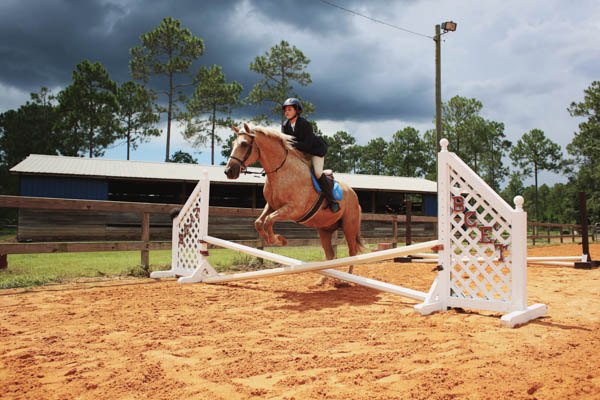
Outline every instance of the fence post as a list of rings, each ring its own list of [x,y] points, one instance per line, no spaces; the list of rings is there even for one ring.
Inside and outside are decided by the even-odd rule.
[[[142,229],[141,240],[147,245],[149,241],[150,233],[149,227],[150,223],[149,212],[142,212]],[[141,263],[147,270],[149,267],[149,250],[141,250]]]
[[[393,239],[392,243],[392,247],[395,248],[397,247],[398,239],[398,219],[396,215],[394,215],[392,222]]]
[[[6,269],[8,266],[7,258],[7,254],[0,254],[0,269]]]
[[[563,227],[561,226],[559,227],[560,237],[560,243],[563,244]]]
[[[547,229],[548,236],[547,241],[549,244],[551,241],[551,226],[548,226]]]
[[[411,224],[412,208],[412,201],[408,200],[406,202],[406,244],[407,246],[412,244],[412,228]]]
[[[589,250],[588,229],[588,218],[586,200],[586,196],[585,192],[579,192],[579,199],[580,215],[581,223],[582,245],[582,252],[585,261],[575,262],[574,267],[578,269],[588,269],[595,268],[600,266],[600,262],[592,260],[591,255]]]

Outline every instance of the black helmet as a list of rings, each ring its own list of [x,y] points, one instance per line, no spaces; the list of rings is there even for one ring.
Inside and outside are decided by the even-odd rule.
[[[282,108],[282,110],[284,110],[286,106],[293,106],[297,113],[302,113],[303,111],[302,105],[300,101],[298,99],[294,98],[289,98],[283,103]]]

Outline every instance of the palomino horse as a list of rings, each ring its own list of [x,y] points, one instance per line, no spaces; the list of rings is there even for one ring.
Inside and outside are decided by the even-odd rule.
[[[273,224],[277,221],[292,220],[317,229],[327,259],[334,259],[334,254],[331,239],[334,232],[341,226],[347,242],[350,256],[358,254],[363,248],[360,237],[361,210],[356,193],[347,185],[342,182],[338,182],[343,191],[343,200],[339,201],[341,210],[334,214],[328,208],[324,208],[326,202],[322,204],[314,215],[303,222],[299,222],[315,205],[319,197],[311,181],[310,162],[303,153],[293,148],[291,144],[294,138],[269,127],[250,127],[244,123],[244,131],[233,127],[238,136],[232,143],[232,151],[224,172],[229,179],[237,179],[242,171],[249,165],[258,160],[265,171],[266,177],[263,193],[267,203],[262,213],[255,222],[255,228],[266,243],[273,245],[284,245],[288,242],[284,237],[273,232]]]

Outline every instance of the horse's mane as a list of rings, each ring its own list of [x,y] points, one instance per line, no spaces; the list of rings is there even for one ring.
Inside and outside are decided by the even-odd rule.
[[[295,139],[293,136],[283,133],[278,130],[271,127],[265,126],[252,126],[251,129],[252,131],[259,132],[263,134],[268,137],[280,140],[285,148],[291,153],[296,155],[302,160],[307,161],[307,157],[304,153],[294,148],[292,144]]]

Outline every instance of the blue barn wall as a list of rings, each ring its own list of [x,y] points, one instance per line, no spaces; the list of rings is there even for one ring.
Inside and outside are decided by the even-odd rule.
[[[40,176],[26,175],[20,175],[20,196],[42,197],[95,200],[108,200],[108,181],[99,179],[86,179],[70,177]]]
[[[433,194],[425,194],[424,196],[423,194],[424,202],[424,215],[427,216],[436,216],[437,218],[437,195]]]

